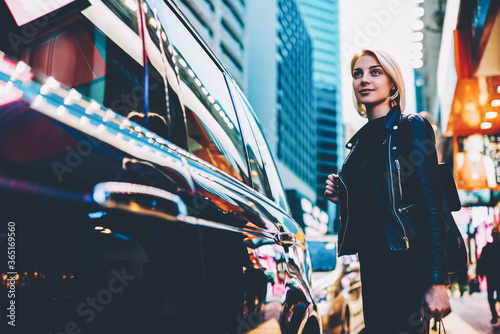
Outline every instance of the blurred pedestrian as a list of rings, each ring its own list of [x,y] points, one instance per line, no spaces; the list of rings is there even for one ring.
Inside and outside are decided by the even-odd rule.
[[[486,276],[487,284],[488,301],[490,306],[491,315],[492,315],[491,323],[494,324],[498,323],[498,314],[496,308],[496,304],[498,300],[500,289],[500,235],[498,227],[494,227],[491,233],[493,241],[485,246],[482,251],[479,259],[477,262],[477,267],[476,271],[479,276]]]
[[[428,326],[431,317],[440,320],[449,307],[446,285],[449,284],[445,255],[447,223],[444,200],[438,174],[438,165],[433,128],[426,118],[416,114],[403,119],[402,112],[405,106],[405,89],[400,68],[389,54],[381,51],[365,50],[351,60],[354,102],[359,114],[368,119],[368,123],[361,128],[345,146],[351,151],[338,174],[331,174],[326,181],[325,197],[341,207],[341,225],[338,240],[339,255],[359,254],[363,292],[363,309],[367,333],[405,334],[422,333],[423,326]]]
[[[468,275],[467,271],[463,271],[450,275],[450,289],[452,293],[458,289],[461,299],[467,289],[469,282]]]
[[[458,176],[457,181],[461,188],[472,189],[479,189],[488,187],[492,188],[497,187],[495,171],[495,166],[492,158],[483,153],[485,146],[483,136],[482,134],[474,134],[465,138],[464,143],[464,151],[457,153],[456,157]]]

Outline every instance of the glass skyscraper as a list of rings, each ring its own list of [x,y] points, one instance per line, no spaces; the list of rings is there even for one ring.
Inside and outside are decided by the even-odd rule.
[[[335,216],[335,206],[324,199],[325,180],[329,174],[337,171],[343,159],[344,151],[344,139],[341,109],[341,91],[339,25],[339,9],[338,0],[300,0],[301,7],[311,31],[313,39],[313,75],[317,117],[317,153],[318,171],[316,183],[317,199],[317,205],[328,212],[330,217]]]
[[[299,4],[298,0],[252,0],[246,2],[247,9],[248,55],[248,74],[247,95],[260,121],[271,149],[277,159],[277,164],[285,188],[296,190],[312,202],[316,201],[317,150],[316,135],[317,131],[316,124],[315,100],[313,95],[312,46],[312,39]]]

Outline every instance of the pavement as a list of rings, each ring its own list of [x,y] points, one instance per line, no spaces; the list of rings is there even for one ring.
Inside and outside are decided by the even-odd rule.
[[[457,290],[454,293],[450,295],[450,304],[452,312],[449,315],[445,317],[443,322],[446,330],[446,334],[500,334],[500,325],[490,325],[491,316],[488,305],[486,292],[473,293],[471,296],[467,292],[461,297]],[[500,303],[497,303],[497,310],[500,310]],[[431,331],[432,334],[439,332],[437,331]]]

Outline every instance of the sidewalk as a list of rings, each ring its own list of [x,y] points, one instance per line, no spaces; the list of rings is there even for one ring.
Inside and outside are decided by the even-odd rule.
[[[444,318],[444,323],[446,330],[446,334],[500,334],[500,328],[498,324],[494,326],[490,324],[491,316],[487,300],[486,292],[482,292],[469,295],[466,293],[461,299],[458,295],[450,296],[451,314]],[[437,333],[437,331],[433,331],[430,333]],[[496,304],[498,308],[500,304]]]

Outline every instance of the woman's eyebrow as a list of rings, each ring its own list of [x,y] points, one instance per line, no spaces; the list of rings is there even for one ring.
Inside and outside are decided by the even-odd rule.
[[[377,68],[378,67],[382,68],[382,66],[380,65],[372,65],[374,66],[370,66],[369,69]],[[359,70],[363,70],[360,68],[355,68],[354,67],[353,72]]]

